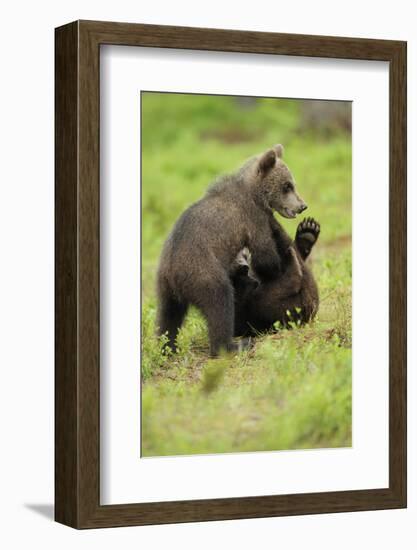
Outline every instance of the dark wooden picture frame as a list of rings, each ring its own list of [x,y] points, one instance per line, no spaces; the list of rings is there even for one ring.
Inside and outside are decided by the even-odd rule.
[[[90,528],[338,512],[398,508],[406,508],[406,42],[393,41],[268,33],[86,21],[77,21],[56,29],[55,41],[56,111],[56,241],[55,426],[55,521],[77,528]],[[99,268],[99,205],[100,197],[99,174],[99,66],[100,46],[106,44],[166,48],[385,61],[389,62],[390,109],[389,226],[389,488],[317,493],[115,505],[100,505],[100,447]]]

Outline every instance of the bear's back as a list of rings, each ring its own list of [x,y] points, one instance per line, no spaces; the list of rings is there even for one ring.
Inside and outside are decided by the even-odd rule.
[[[210,257],[214,257],[225,266],[232,263],[237,254],[247,243],[247,229],[248,215],[245,200],[241,188],[239,194],[235,188],[231,190],[230,185],[212,189],[201,199],[189,207],[179,218],[173,228],[166,244],[166,252],[174,256],[179,261],[187,263],[183,266],[186,268],[190,261],[202,261],[203,265],[210,261]]]

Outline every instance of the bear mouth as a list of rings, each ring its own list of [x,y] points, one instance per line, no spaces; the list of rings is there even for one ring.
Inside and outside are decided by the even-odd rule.
[[[284,212],[283,213],[284,217],[289,218],[287,219],[292,219],[296,217],[296,212],[293,211],[287,208],[284,208]]]

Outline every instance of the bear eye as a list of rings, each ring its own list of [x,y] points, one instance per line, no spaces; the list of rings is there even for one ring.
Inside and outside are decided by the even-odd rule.
[[[285,184],[284,182],[283,189],[284,193],[287,193],[294,190],[294,187],[292,183],[290,182],[286,182]]]

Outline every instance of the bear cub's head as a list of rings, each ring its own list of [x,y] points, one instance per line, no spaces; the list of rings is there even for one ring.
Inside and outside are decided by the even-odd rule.
[[[278,144],[258,157],[257,173],[258,183],[261,187],[261,193],[268,207],[277,212],[285,218],[295,218],[297,214],[301,213],[307,208],[306,204],[297,192],[293,176],[287,166],[282,160],[283,150],[283,146]]]

